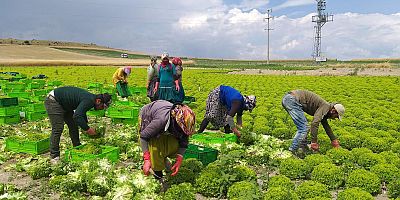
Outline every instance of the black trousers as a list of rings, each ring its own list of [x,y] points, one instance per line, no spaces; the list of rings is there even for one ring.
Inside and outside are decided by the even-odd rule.
[[[76,123],[73,119],[73,112],[66,112],[58,102],[51,98],[47,97],[45,101],[45,105],[50,121],[52,128],[52,133],[50,139],[50,152],[51,158],[60,157],[60,147],[59,149],[60,139],[64,128],[64,124],[67,124],[69,130],[69,134],[72,141],[73,147],[81,145],[79,137],[79,129]]]

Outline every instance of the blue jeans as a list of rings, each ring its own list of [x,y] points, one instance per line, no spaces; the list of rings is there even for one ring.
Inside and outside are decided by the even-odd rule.
[[[292,95],[288,93],[283,97],[282,101],[282,105],[289,114],[291,117],[297,128],[297,131],[292,143],[292,144],[289,149],[290,151],[294,151],[298,149],[300,144],[306,142],[307,132],[307,123],[308,123],[303,110],[302,109],[302,105],[296,100],[295,96]]]

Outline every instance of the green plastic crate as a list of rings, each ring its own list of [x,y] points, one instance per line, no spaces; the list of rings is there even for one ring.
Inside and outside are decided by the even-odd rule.
[[[186,105],[190,106],[192,102],[188,101],[183,101],[182,103]]]
[[[0,117],[0,124],[16,124],[20,122],[20,116],[19,114],[17,115],[4,117]]]
[[[130,87],[129,89],[131,93],[136,94],[147,94],[147,88],[145,87]]]
[[[28,99],[31,97],[31,93],[29,92],[16,92],[12,91],[14,92],[8,92],[7,95],[11,97],[23,98]]]
[[[210,148],[196,145],[192,144],[189,144],[184,157],[185,159],[190,158],[195,158],[203,163],[203,165],[208,165],[208,164],[217,160],[218,152],[217,150]]]
[[[62,81],[56,80],[52,81],[47,82],[47,85],[50,86],[55,86],[56,87],[62,85]]]
[[[0,107],[16,106],[18,105],[18,98],[14,97],[3,97],[5,98],[0,98]]]
[[[185,96],[184,99],[184,101],[192,102],[196,102],[196,98],[191,96]]]
[[[134,125],[138,123],[138,119],[137,117],[135,118],[112,118],[112,122],[116,124],[121,124]]]
[[[116,89],[117,88],[112,88],[106,87],[108,88],[103,88],[101,89],[101,93],[109,93],[111,96],[111,94],[115,94],[117,92]]]
[[[108,108],[106,112],[106,116],[112,118],[134,118],[138,116],[139,108],[136,107],[127,109],[125,108],[111,107],[109,108]]]
[[[46,91],[48,90],[41,89],[39,90],[32,90],[32,94],[35,96],[46,96],[49,92]]]
[[[32,83],[28,83],[26,88],[29,90],[36,89],[40,89],[44,88],[44,84],[33,82]]]
[[[203,143],[216,144],[220,144],[228,142],[237,142],[237,138],[236,135],[232,134],[228,134],[217,132],[219,133],[213,133],[206,132],[202,133],[196,134],[191,137],[192,140],[197,141]]]
[[[103,88],[103,84],[99,83],[89,83],[88,85],[88,89],[98,89]]]
[[[92,116],[103,117],[105,116],[105,110],[89,110],[87,113],[88,116]]]
[[[27,99],[23,98],[17,98],[18,100],[18,105],[21,107],[27,107],[30,103],[31,102]]]
[[[116,101],[115,104],[117,106],[126,106],[135,107],[139,107],[141,106],[137,104],[137,103],[129,101]]]
[[[46,80],[42,79],[36,79],[32,80],[32,83],[36,83],[44,86],[46,84]]]
[[[27,121],[38,121],[43,119],[47,117],[47,113],[45,112],[25,112],[25,117]]]
[[[21,82],[9,82],[5,84],[5,88],[9,89],[20,90],[25,90],[26,88],[26,84]]]
[[[10,116],[19,115],[20,107],[18,106],[11,106],[7,107],[0,107],[0,116],[3,117]]]
[[[30,99],[31,100],[35,102],[44,102],[46,98],[46,96],[31,96]]]
[[[19,153],[26,153],[36,155],[44,153],[50,150],[50,135],[49,138],[37,141],[20,141],[15,138],[11,137],[7,138],[6,141],[6,148],[7,150]]]
[[[80,152],[73,151],[73,149],[79,149],[83,148],[86,144],[84,144],[65,151],[65,160],[72,162],[79,162],[89,160],[106,158],[112,162],[118,162],[119,158],[119,149],[118,147],[106,146],[101,146],[102,150],[102,153],[100,154],[95,155],[91,154],[87,154]]]
[[[44,103],[35,103],[27,105],[26,110],[30,112],[46,112],[46,107],[45,109]]]

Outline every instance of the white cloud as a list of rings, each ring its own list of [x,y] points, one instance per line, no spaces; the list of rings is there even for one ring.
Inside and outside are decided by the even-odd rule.
[[[317,2],[314,0],[287,0],[287,1],[273,8],[274,10],[278,10],[290,7],[293,7],[307,5],[314,4]]]
[[[240,4],[240,5],[236,7],[246,10],[248,10],[260,8],[265,6],[268,5],[269,1],[267,0],[243,0]]]
[[[301,43],[296,40],[292,40],[287,43],[282,45],[284,46],[281,47],[281,50],[288,50],[296,48],[296,47]]]
[[[95,5],[84,1],[79,4],[64,3],[61,10],[53,10],[53,4],[61,5],[59,1],[41,0],[23,9],[22,0],[6,1],[11,5],[0,7],[0,27],[8,27],[0,30],[0,37],[18,37],[22,39],[46,39],[92,43],[108,46],[158,54],[164,51],[169,51],[171,55],[200,57],[248,59],[266,59],[267,45],[267,34],[264,30],[266,23],[262,20],[267,16],[256,9],[249,10],[239,6],[235,8],[224,4],[222,0],[205,0],[200,2],[196,0],[165,0],[162,5],[159,0],[138,1],[124,0],[118,1],[120,5],[117,10],[112,6],[108,0],[97,0]],[[369,14],[343,13],[334,16],[334,21],[326,24],[322,31],[322,51],[327,57],[343,59],[381,57],[399,57],[400,53],[400,13],[390,15],[380,14]],[[314,25],[311,21],[312,12],[302,17],[292,18],[284,15],[275,17],[271,22],[272,31],[270,36],[271,59],[293,59],[310,58],[312,53]],[[314,2],[308,1],[292,0],[281,5],[291,6]],[[242,5],[253,3],[253,7],[261,6],[261,1],[249,1],[243,0]]]
[[[197,15],[195,15],[183,17],[179,19],[178,23],[181,29],[186,30],[194,30],[199,28],[203,26],[207,26],[207,15],[199,14]]]

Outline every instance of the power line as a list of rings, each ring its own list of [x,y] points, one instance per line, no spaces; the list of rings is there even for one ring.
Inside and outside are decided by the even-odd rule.
[[[269,64],[270,58],[270,31],[274,29],[270,28],[270,20],[273,19],[273,16],[270,15],[272,11],[272,9],[268,9],[267,12],[267,17],[263,19],[265,20],[263,21],[267,20],[267,28],[263,30],[267,30],[268,39],[267,40],[267,64]]]

